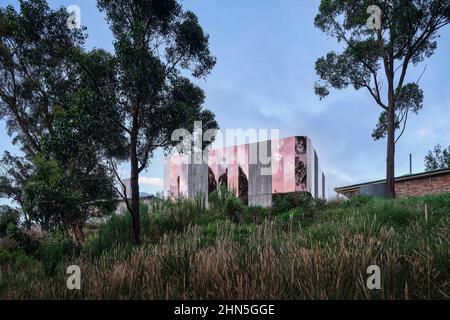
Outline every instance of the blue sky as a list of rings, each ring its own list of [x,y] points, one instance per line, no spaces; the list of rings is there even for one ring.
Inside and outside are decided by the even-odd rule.
[[[376,124],[380,110],[367,92],[350,90],[332,91],[329,97],[321,101],[314,95],[313,84],[317,78],[314,69],[316,59],[331,50],[340,50],[336,40],[327,36],[313,26],[313,20],[319,5],[320,0],[225,0],[183,0],[183,7],[196,13],[203,28],[210,36],[211,51],[217,58],[217,65],[206,80],[194,80],[204,89],[206,96],[206,107],[214,112],[221,129],[247,128],[281,129],[281,136],[306,135],[310,137],[318,153],[322,168],[327,178],[327,192],[331,192],[335,186],[383,178],[385,174],[385,140],[375,142],[371,138],[372,131]],[[419,82],[425,94],[424,109],[417,115],[410,117],[406,131],[397,145],[396,158],[396,175],[406,174],[409,170],[409,153],[413,153],[413,172],[424,170],[423,160],[425,155],[435,144],[450,145],[450,75],[450,26],[442,30],[435,55],[410,73],[409,80],[414,82],[427,64],[426,72]],[[113,39],[103,16],[97,9],[93,0],[61,1],[48,1],[52,7],[66,6],[74,4],[80,6],[82,23],[88,30],[87,48],[98,47],[111,50]],[[161,189],[162,169],[162,153],[158,152],[144,176],[141,185],[142,191],[153,193]],[[0,151],[14,150],[1,122],[0,141]],[[6,1],[6,4],[17,5],[17,1]],[[128,168],[124,165],[124,179]]]

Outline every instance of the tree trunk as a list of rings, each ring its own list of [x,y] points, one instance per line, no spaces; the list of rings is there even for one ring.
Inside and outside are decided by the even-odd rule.
[[[395,197],[395,107],[393,99],[393,90],[389,94],[388,116],[387,137],[387,147],[386,170],[386,197],[391,198]]]
[[[76,224],[72,225],[72,231],[74,235],[75,239],[77,243],[77,244],[81,244],[85,242],[85,239],[84,234],[82,228],[83,227],[79,224]]]
[[[131,148],[130,152],[131,172],[130,182],[131,188],[131,211],[133,227],[133,236],[134,244],[140,246],[140,229],[139,194],[139,181],[138,183],[139,175],[138,169],[137,146],[137,113],[133,118],[133,125],[131,135]]]

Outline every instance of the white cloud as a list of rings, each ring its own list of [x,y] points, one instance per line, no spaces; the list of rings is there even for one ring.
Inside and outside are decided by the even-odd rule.
[[[139,177],[139,184],[142,185],[150,186],[163,187],[163,179],[159,178],[143,177]]]

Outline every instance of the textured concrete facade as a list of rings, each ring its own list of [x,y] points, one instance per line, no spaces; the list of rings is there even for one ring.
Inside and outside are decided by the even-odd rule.
[[[192,161],[192,164],[188,166],[188,197],[192,199],[200,197],[207,201],[208,189],[208,167],[207,163],[197,163],[194,161]]]
[[[246,204],[253,206],[269,207],[272,203],[272,195],[280,193],[301,192],[309,192],[314,197],[325,198],[325,177],[320,169],[318,156],[309,137],[295,136],[286,138],[210,150],[205,161],[199,161],[198,154],[196,162],[190,155],[175,155],[166,159],[164,163],[164,191],[171,197],[187,197],[193,199],[201,196],[207,201],[209,194],[223,184]]]
[[[265,170],[271,170],[271,163],[262,163],[260,157],[255,157],[254,161],[249,161],[248,195],[248,204],[251,206],[255,206],[270,207],[272,202],[272,175],[265,175],[261,173]],[[256,143],[250,145],[250,155],[255,155],[264,152],[267,157],[271,157],[271,140],[266,142]],[[251,164],[252,162],[256,162],[255,164]]]

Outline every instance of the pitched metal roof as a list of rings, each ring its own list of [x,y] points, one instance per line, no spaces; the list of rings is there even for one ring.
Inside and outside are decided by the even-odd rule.
[[[423,178],[437,176],[445,174],[450,174],[450,168],[442,168],[444,169],[439,169],[428,171],[423,172],[404,175],[395,178],[395,182],[408,181]],[[333,188],[338,193],[351,191],[359,189],[361,186],[384,183],[386,182],[386,179],[377,180],[368,182],[361,183],[345,186]]]

